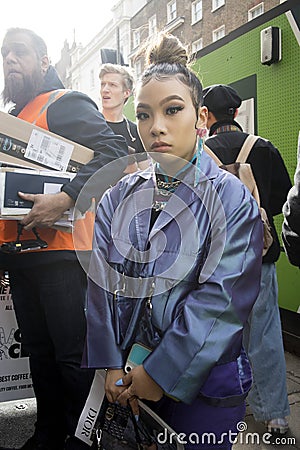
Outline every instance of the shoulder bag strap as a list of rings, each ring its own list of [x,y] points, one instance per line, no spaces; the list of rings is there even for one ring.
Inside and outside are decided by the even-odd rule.
[[[245,163],[255,143],[259,138],[259,136],[253,135],[251,135],[251,134],[247,136],[237,157],[236,162],[243,163]],[[252,193],[258,204],[258,205],[260,209],[260,196],[258,190],[252,170],[251,165],[250,168],[250,172],[248,175],[249,178],[253,179],[255,187],[253,192]]]
[[[209,147],[205,144],[204,143],[203,147],[207,154],[215,161],[218,166],[221,166],[223,163],[221,161]]]
[[[241,149],[236,159],[236,162],[243,163],[245,163],[255,143],[259,138],[259,136],[249,134],[245,140]]]

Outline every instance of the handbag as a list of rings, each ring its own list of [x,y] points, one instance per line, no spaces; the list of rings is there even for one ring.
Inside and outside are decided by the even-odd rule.
[[[153,349],[157,346],[161,339],[158,332],[153,325],[151,320],[152,310],[152,297],[154,290],[154,283],[149,280],[144,283],[144,288],[140,298],[135,298],[127,297],[124,288],[114,290],[111,308],[113,313],[113,321],[117,344],[119,345],[121,350],[128,353],[135,342],[140,342],[152,349]]]
[[[99,450],[153,450],[182,450],[185,448],[179,442],[176,433],[166,424],[148,407],[143,402],[139,401],[139,407],[140,413],[137,421],[129,405],[125,407],[115,403],[110,403],[105,396],[102,403],[98,418],[93,431],[93,439]]]
[[[108,402],[107,398],[104,397],[100,410],[97,422],[93,431],[92,438],[97,445],[97,449],[110,449],[119,450],[123,449],[134,450],[138,449],[137,445],[135,444],[134,439],[130,438],[132,431],[134,432],[133,425],[131,418],[131,411],[130,407],[124,407],[118,404]]]

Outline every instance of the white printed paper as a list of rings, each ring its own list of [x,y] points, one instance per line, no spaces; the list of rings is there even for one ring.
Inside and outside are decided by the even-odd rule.
[[[105,370],[96,370],[93,382],[90,391],[89,395],[87,399],[83,410],[79,419],[77,427],[75,432],[75,436],[90,446],[93,444],[93,438],[92,434],[100,409],[103,400],[105,395],[105,379],[106,375]]]
[[[75,146],[60,139],[49,135],[38,130],[34,129],[31,134],[24,156],[28,159],[60,171],[66,171],[74,148]]]

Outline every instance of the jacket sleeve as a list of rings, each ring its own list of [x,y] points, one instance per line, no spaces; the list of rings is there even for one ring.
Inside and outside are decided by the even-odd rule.
[[[114,275],[118,275],[116,271],[110,272],[112,269],[108,264],[108,260],[109,244],[111,240],[111,223],[116,205],[112,202],[109,189],[102,198],[98,206],[95,222],[93,248],[88,276],[87,299],[86,315],[87,323],[87,330],[85,347],[82,362],[82,367],[97,368],[119,368],[123,367],[123,354],[116,342],[114,323],[113,298],[112,291],[116,288],[112,286]],[[114,189],[118,189],[118,185]]]
[[[297,167],[294,178],[294,185],[291,189],[288,194],[287,199],[283,207],[284,221],[282,227],[282,235],[284,247],[289,260],[293,265],[300,267],[300,159],[299,157]]]
[[[286,200],[287,194],[292,187],[291,180],[286,167],[282,158],[278,150],[270,143],[271,153],[272,174],[271,183],[271,190],[269,200],[270,209],[272,216],[275,216],[282,213],[282,209],[283,205]]]
[[[167,329],[159,345],[143,363],[145,370],[164,390],[168,394],[186,403],[191,403],[198,395],[210,372],[220,360],[233,360],[238,357],[243,326],[259,293],[262,256],[262,224],[257,207],[244,186],[239,190],[243,193],[237,197],[234,189],[227,189],[221,198],[226,214],[226,234],[223,251],[217,266],[212,275],[197,288],[193,289],[183,298],[172,322]]]
[[[61,189],[76,201],[78,197],[77,207],[83,212],[87,210],[90,206],[91,198],[99,199],[105,190],[110,186],[116,183],[122,176],[127,163],[127,145],[125,139],[121,136],[114,134],[107,124],[103,116],[99,111],[95,103],[87,96],[79,92],[75,91],[63,96],[48,107],[47,117],[49,130],[55,133],[91,149],[94,151],[94,157],[91,161],[81,168],[73,180]],[[99,172],[98,176],[94,175],[98,170],[105,166],[105,168]],[[80,193],[83,187],[88,180],[90,181],[83,191]]]

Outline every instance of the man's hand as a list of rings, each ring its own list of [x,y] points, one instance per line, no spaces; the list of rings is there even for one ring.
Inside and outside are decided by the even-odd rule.
[[[18,194],[22,199],[30,201],[34,203],[30,212],[25,216],[21,222],[25,230],[29,230],[35,227],[45,228],[53,226],[54,223],[61,218],[64,212],[74,205],[74,200],[69,195],[64,192],[60,192],[56,194],[27,194],[20,192]]]

